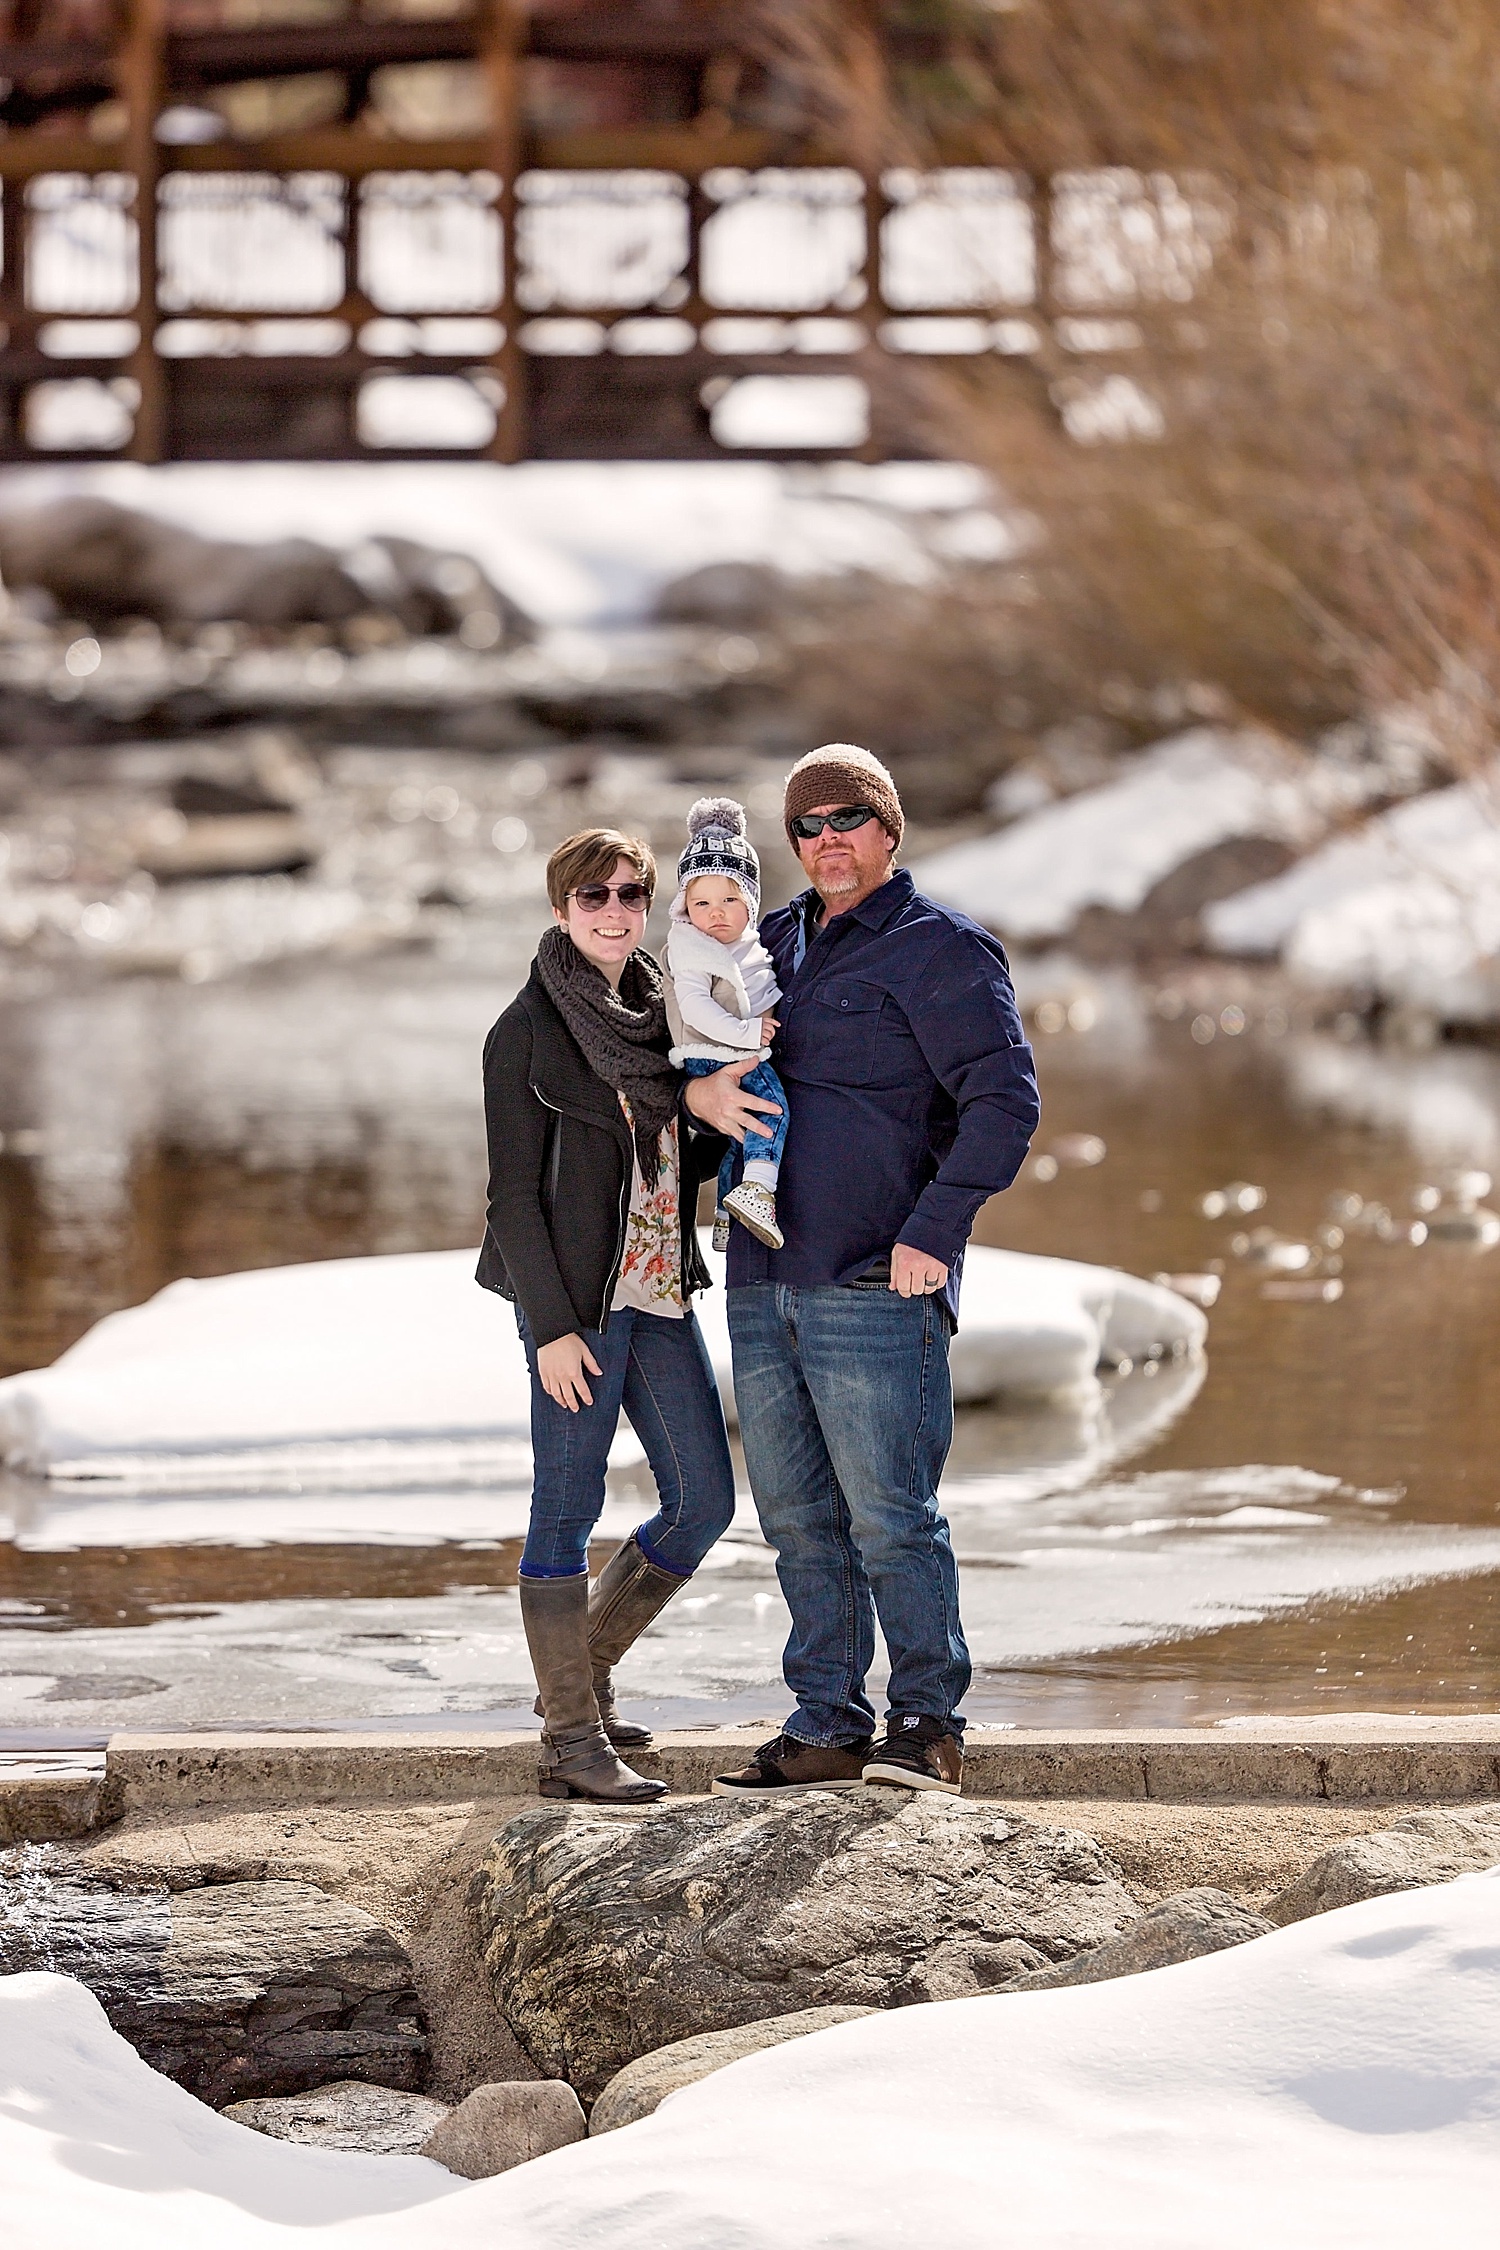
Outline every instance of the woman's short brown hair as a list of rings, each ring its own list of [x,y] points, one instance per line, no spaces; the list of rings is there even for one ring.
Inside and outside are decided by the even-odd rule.
[[[634,868],[653,895],[657,878],[656,860],[648,844],[609,827],[584,830],[564,840],[554,849],[547,863],[546,877],[549,900],[556,911],[564,911],[568,895],[582,885],[609,881],[619,860],[623,858]]]

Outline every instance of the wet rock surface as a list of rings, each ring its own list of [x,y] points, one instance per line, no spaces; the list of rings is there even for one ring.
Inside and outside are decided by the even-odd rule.
[[[222,2114],[268,2137],[336,2151],[408,2155],[420,2153],[424,2142],[449,2113],[447,2105],[427,2096],[345,2079],[291,2096],[248,2099],[228,2105]]]
[[[1271,1932],[1276,1925],[1218,1889],[1202,1888],[1178,1893],[1146,1911],[1135,1923],[1091,1952],[1065,1963],[1028,1974],[1007,1989],[1015,1991],[1047,1989],[1105,1981],[1170,1966],[1234,1947]]]
[[[825,2006],[883,2007],[990,1991],[1033,1965],[1067,1960],[1112,1938],[1137,1912],[1115,1861],[1087,1834],[1037,1824],[988,1804],[875,1793],[815,1794],[767,1807],[718,1800],[670,1803],[629,1814],[581,1806],[528,1810],[501,1828],[474,1882],[485,1962],[499,2007],[534,2063],[592,2100],[625,2064],[681,2039]]]
[[[591,2136],[613,2131],[653,2113],[670,2094],[753,2054],[877,2012],[861,2007],[829,2007],[811,2009],[736,2028],[682,2040],[626,2066],[609,2082],[590,2113],[589,2131]]]
[[[1267,1910],[1272,1922],[1281,1926],[1389,1893],[1450,1881],[1462,1874],[1482,1871],[1500,1863],[1500,1808],[1473,1813],[1426,1811],[1408,1813],[1389,1828],[1342,1841],[1323,1854],[1274,1898]]]
[[[580,2103],[571,2086],[556,2080],[494,2082],[478,2087],[434,2127],[419,2151],[461,2177],[477,2180],[492,2177],[586,2137],[588,2129]]]
[[[116,1891],[34,1875],[7,1887],[0,1903],[0,1974],[42,1969],[75,1977],[94,1991],[114,2027],[153,2066],[216,2108],[236,2099],[294,2093],[340,2079],[359,2079],[403,2090],[418,2089],[426,2071],[429,2038],[405,1949],[369,1914],[306,1883],[279,1881],[227,1883],[172,1893]]]

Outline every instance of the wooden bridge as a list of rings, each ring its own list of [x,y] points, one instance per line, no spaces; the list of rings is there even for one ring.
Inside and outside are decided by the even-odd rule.
[[[887,457],[921,451],[904,379],[930,350],[1026,350],[1037,260],[1028,188],[1005,173],[871,173],[819,140],[802,94],[754,38],[754,0],[726,7],[695,0],[169,0],[11,0],[0,52],[3,276],[0,280],[0,459],[205,459]]]

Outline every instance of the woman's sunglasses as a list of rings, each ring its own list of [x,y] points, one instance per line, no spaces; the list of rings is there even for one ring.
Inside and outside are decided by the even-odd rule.
[[[644,882],[628,881],[615,887],[602,883],[594,883],[578,886],[569,894],[585,911],[594,912],[606,907],[612,898],[616,899],[621,907],[629,911],[641,911],[650,907],[652,896],[651,890]]]
[[[848,833],[858,828],[875,817],[873,808],[860,805],[840,808],[826,815],[806,814],[794,817],[789,823],[792,833],[800,839],[810,840],[818,836],[825,827],[837,833]]]

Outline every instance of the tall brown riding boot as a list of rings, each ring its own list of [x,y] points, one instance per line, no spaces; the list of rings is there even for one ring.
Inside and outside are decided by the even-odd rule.
[[[633,1534],[616,1549],[592,1586],[588,1607],[588,1635],[595,1697],[607,1738],[618,1751],[647,1749],[653,1740],[650,1730],[617,1716],[611,1670],[687,1580],[650,1563]],[[540,1696],[534,1708],[542,1714]]]
[[[593,1585],[588,1606],[588,1634],[595,1694],[603,1724],[612,1743],[619,1749],[643,1749],[653,1741],[649,1730],[618,1719],[611,1671],[677,1592],[689,1581],[650,1562],[633,1534],[615,1551]]]
[[[543,1708],[544,1725],[538,1787],[542,1795],[623,1804],[653,1802],[665,1793],[665,1784],[638,1776],[618,1758],[604,1732],[594,1691],[588,1635],[588,1582],[586,1573],[563,1579],[519,1578],[523,1622]]]

